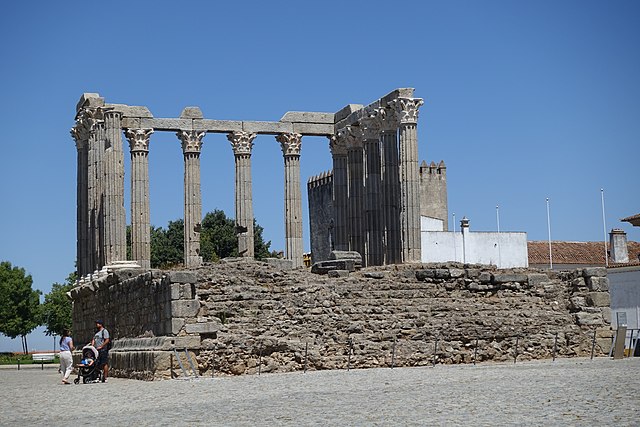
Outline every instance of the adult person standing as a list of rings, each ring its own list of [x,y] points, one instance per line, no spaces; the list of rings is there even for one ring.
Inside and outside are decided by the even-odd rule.
[[[105,328],[102,320],[96,320],[96,325],[97,331],[94,336],[91,343],[99,352],[97,362],[98,369],[102,369],[103,374],[102,378],[102,382],[107,382],[108,370],[108,354],[111,342],[108,330]]]
[[[70,331],[68,329],[64,329],[59,342],[60,348],[60,352],[59,356],[60,362],[60,372],[63,374],[62,381],[63,384],[71,384],[68,380],[73,368],[73,364],[72,353],[71,353],[74,349],[73,341],[70,335]]]

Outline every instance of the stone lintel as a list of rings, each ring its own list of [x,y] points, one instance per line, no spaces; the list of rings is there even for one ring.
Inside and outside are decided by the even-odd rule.
[[[201,120],[193,120],[193,130],[212,132],[217,133],[229,133],[238,131],[242,131],[242,121],[216,120],[205,119]]]
[[[246,121],[242,121],[242,130],[246,132],[261,134],[270,134],[275,135],[283,133],[293,133],[293,127],[292,123],[274,122],[266,122]]]
[[[288,111],[280,120],[280,122],[305,123],[334,124],[334,113],[314,112],[304,112]]]
[[[203,119],[203,114],[199,107],[195,106],[190,106],[192,107],[185,107],[182,112],[180,116],[181,119]]]
[[[346,126],[351,125],[357,122],[365,116],[366,116],[371,109],[382,107],[386,107],[389,102],[398,98],[412,98],[414,93],[414,88],[398,88],[377,100],[363,107],[349,111],[351,104],[341,110],[335,114],[335,131]]]
[[[141,118],[139,123],[141,128],[150,128],[156,130],[178,131],[179,130],[192,130],[192,119],[183,119],[147,118]]]
[[[399,88],[380,98],[380,102],[381,106],[386,106],[391,101],[397,98],[414,98],[414,88]]]
[[[152,118],[153,116],[146,106],[131,106],[123,104],[114,104],[106,103],[105,107],[122,113],[123,118]]]
[[[334,134],[334,124],[305,123],[293,123],[293,132],[305,135],[310,135],[325,136]]]
[[[76,111],[79,112],[81,109],[89,107],[100,107],[104,106],[104,98],[100,97],[99,93],[83,93],[78,102],[76,107]]]

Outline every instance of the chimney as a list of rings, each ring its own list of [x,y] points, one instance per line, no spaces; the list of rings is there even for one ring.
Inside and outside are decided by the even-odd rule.
[[[621,229],[612,229],[610,233],[610,256],[611,262],[616,263],[628,263],[629,261],[627,242],[627,236],[625,232]]]

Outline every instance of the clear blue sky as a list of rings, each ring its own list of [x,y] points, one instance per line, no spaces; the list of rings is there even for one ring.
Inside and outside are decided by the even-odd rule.
[[[75,104],[83,92],[99,92],[108,102],[147,106],[156,117],[177,117],[185,106],[199,106],[207,119],[277,120],[287,111],[337,111],[349,102],[366,104],[398,87],[415,87],[417,96],[425,99],[418,128],[420,159],[447,162],[450,213],[470,218],[472,230],[496,230],[496,205],[500,204],[500,228],[504,231],[527,231],[529,240],[547,240],[546,197],[551,199],[551,224],[553,240],[594,241],[603,239],[600,189],[605,188],[607,228],[623,227],[631,240],[640,241],[640,230],[618,220],[639,212],[640,75],[640,1],[412,1],[323,1],[311,2],[290,1],[220,2],[199,1],[13,2],[5,4],[0,15],[0,123],[2,127],[0,182],[3,200],[0,212],[0,259],[25,268],[34,278],[34,287],[48,293],[53,282],[62,282],[75,265],[76,149],[68,131],[74,124]],[[255,140],[253,167],[255,214],[274,250],[284,248],[283,199],[283,160],[275,138],[262,135]],[[158,132],[152,136],[150,158],[152,223],[158,227],[182,216],[182,155],[176,135]],[[224,135],[206,135],[202,155],[203,211],[222,209],[233,217],[233,154]],[[303,180],[332,167],[326,138],[304,138],[301,163]],[[37,333],[30,336],[30,347],[49,348],[52,340]],[[0,337],[0,351],[20,349],[19,342]],[[308,250],[308,225],[305,217],[305,245]]]

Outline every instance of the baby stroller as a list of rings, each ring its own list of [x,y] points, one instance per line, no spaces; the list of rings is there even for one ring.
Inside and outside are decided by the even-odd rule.
[[[84,384],[102,381],[102,371],[97,364],[98,352],[96,348],[90,345],[88,345],[82,348],[82,359],[80,363],[76,365],[78,372],[78,377],[74,380],[74,384],[79,384],[81,377]]]

